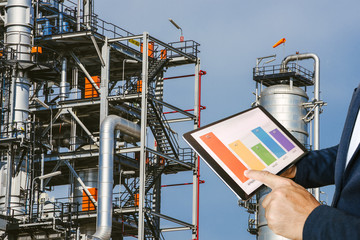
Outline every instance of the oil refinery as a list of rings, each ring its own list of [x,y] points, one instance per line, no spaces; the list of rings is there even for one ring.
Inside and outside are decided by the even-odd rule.
[[[1,82],[0,177],[1,189],[0,208],[1,214],[0,221],[1,239],[122,239],[128,235],[144,239],[164,239],[162,232],[181,231],[190,231],[193,239],[197,239],[199,179],[198,172],[198,159],[189,147],[181,148],[170,125],[190,120],[194,128],[198,128],[200,115],[200,81],[205,72],[200,70],[199,44],[193,40],[165,43],[146,32],[136,35],[100,18],[93,12],[93,0],[74,1],[46,0],[42,1],[20,0],[0,1],[1,11]],[[193,217],[193,222],[187,222],[161,213],[161,177],[165,174],[174,174],[189,171],[192,177],[188,180],[193,183],[193,195],[189,197],[193,203],[193,208],[188,210]],[[170,104],[163,97],[164,72],[169,68],[180,68],[191,64],[194,68],[193,80],[194,104],[191,112]],[[68,195],[57,198],[48,197],[58,185],[69,188]],[[160,229],[160,219],[164,219],[175,224],[173,228]],[[165,111],[176,112],[175,118],[166,116]],[[180,75],[173,78],[189,77]]]
[[[114,24],[101,19],[94,10],[94,0],[0,0],[0,44],[1,78],[0,97],[1,101],[0,150],[0,239],[77,239],[121,240],[128,237],[147,240],[170,239],[163,234],[181,231],[189,232],[192,240],[199,240],[199,185],[205,181],[200,180],[199,158],[191,148],[179,140],[179,135],[200,127],[201,110],[205,109],[201,102],[201,79],[207,73],[200,68],[200,44],[193,40],[185,40],[181,28],[170,18],[171,23],[181,31],[180,41],[167,43],[146,32],[134,34]],[[255,100],[252,106],[262,105],[309,150],[319,150],[320,114],[325,103],[320,96],[320,61],[318,55],[311,53],[298,53],[285,57],[278,65],[269,65],[276,59],[275,55],[257,58],[252,77],[255,84]],[[185,174],[190,177],[183,181],[192,186],[191,195],[180,197],[189,199],[191,207],[183,210],[189,213],[191,221],[162,213],[162,180],[165,175]],[[249,201],[239,200],[239,206],[244,207],[250,215],[248,222],[248,232],[260,240],[285,239],[274,234],[268,227],[261,203],[270,190],[265,188]],[[184,89],[173,89],[173,91],[192,91],[192,105],[185,109],[174,103],[164,87],[165,81],[173,79],[182,80],[192,78],[191,84],[181,84]],[[175,125],[185,123],[191,127],[181,132],[174,131]],[[313,61],[314,69],[308,69],[300,65],[304,61]],[[320,189],[309,189],[316,199],[320,200]],[[176,69],[176,76],[164,76],[171,69]],[[163,227],[162,221],[170,222],[172,227]],[[192,73],[187,72],[190,66]]]

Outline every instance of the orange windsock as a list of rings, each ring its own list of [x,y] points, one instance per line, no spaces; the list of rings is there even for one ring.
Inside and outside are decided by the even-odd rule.
[[[273,48],[275,48],[280,45],[286,42],[286,40],[287,39],[283,38],[282,39],[278,41],[274,46],[273,44]]]

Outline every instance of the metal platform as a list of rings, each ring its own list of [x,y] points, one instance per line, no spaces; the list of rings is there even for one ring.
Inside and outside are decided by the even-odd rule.
[[[314,85],[313,76],[313,72],[310,71],[301,66],[296,63],[291,63],[285,68],[281,65],[273,65],[269,66],[257,67],[253,68],[253,80],[266,86],[270,86],[280,84],[288,84],[292,81],[294,86],[302,87],[305,86],[310,86]]]

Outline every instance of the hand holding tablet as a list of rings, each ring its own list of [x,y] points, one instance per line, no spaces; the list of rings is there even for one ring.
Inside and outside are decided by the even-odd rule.
[[[249,169],[260,170],[265,170],[274,174],[278,174],[293,164],[306,153],[306,149],[278,122],[263,108],[259,106],[245,111],[192,131],[184,134],[184,138],[188,143],[203,159],[212,169],[228,186],[232,191],[244,200],[248,199],[263,185],[259,182],[248,178],[244,175],[244,171]]]

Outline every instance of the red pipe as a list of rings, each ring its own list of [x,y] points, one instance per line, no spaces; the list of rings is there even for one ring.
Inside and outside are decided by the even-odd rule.
[[[198,160],[197,179],[198,179],[197,186],[197,223],[197,227],[196,232],[197,232],[196,236],[196,240],[199,240],[199,212],[200,194],[200,158],[198,155]],[[199,129],[201,125],[200,121],[201,113],[201,82],[202,76],[207,74],[206,71],[200,70],[199,73],[199,106],[198,113],[199,111],[198,123],[198,127]]]

